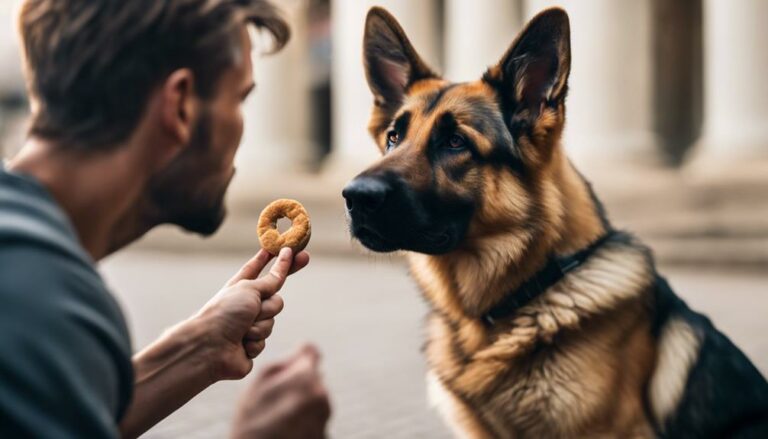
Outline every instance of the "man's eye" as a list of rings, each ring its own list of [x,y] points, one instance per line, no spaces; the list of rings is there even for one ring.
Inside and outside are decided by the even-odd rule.
[[[399,141],[399,135],[396,131],[392,130],[387,135],[387,145],[388,147],[392,147],[396,146]]]
[[[447,146],[448,144],[449,149],[456,150],[460,150],[466,147],[466,142],[465,138],[458,134],[453,134],[448,140]]]

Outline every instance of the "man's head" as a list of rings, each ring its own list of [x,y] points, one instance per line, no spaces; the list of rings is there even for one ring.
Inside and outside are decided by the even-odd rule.
[[[224,216],[223,197],[234,171],[233,160],[243,132],[241,104],[253,87],[248,24],[268,32],[273,38],[273,50],[280,50],[289,38],[289,27],[267,0],[26,0],[19,18],[32,111],[30,135],[47,141],[62,151],[86,156],[108,154],[139,140],[152,152],[147,155],[146,169],[149,176],[143,203],[153,222],[171,222],[198,233],[209,234],[216,230]]]

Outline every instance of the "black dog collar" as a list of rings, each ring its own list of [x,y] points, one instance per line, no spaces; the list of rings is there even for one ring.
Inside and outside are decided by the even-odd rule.
[[[491,326],[495,325],[497,321],[511,315],[534,299],[538,297],[560,280],[567,274],[581,265],[599,248],[607,242],[616,232],[610,231],[599,239],[575,254],[564,257],[550,257],[544,267],[531,278],[524,282],[520,287],[506,295],[504,299],[483,315],[482,319]]]

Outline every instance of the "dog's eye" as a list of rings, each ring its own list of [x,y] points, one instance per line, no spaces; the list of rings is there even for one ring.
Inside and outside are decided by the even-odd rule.
[[[399,141],[399,134],[395,131],[393,130],[388,133],[387,138],[387,146],[390,147],[394,147]]]
[[[448,147],[451,149],[458,150],[463,149],[466,145],[466,141],[463,136],[456,134],[454,134],[449,138],[448,143]]]

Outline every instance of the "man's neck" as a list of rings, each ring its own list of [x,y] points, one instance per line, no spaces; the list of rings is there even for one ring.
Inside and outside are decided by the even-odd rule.
[[[130,148],[118,147],[103,153],[84,153],[65,151],[46,141],[38,139],[30,139],[21,151],[8,165],[9,170],[30,175],[41,183],[51,194],[70,219],[82,245],[94,260],[99,260],[144,233],[151,227],[136,214],[146,180],[141,160]]]

